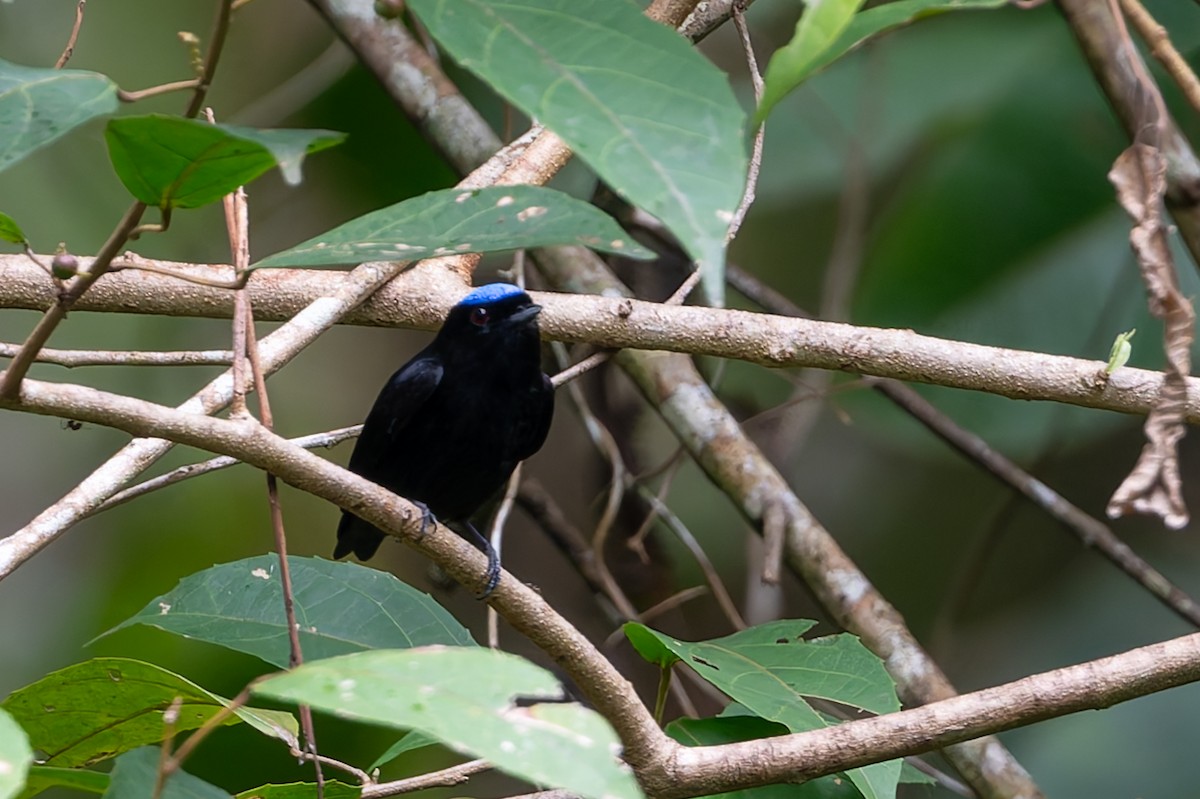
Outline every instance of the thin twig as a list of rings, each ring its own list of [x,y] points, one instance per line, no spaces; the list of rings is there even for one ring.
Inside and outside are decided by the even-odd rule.
[[[255,331],[252,307],[244,289],[238,289],[234,304],[240,306],[242,322],[240,327],[234,319],[234,401],[230,409],[235,419],[238,409],[240,378],[237,367],[246,358],[249,362],[263,426],[268,430],[273,430],[273,417]],[[289,665],[294,669],[304,663],[295,608],[294,593],[287,552],[287,541],[276,475],[269,471],[265,475],[275,548],[278,556],[282,594],[290,648]],[[240,186],[234,193],[223,198],[235,272],[241,277],[248,270],[250,258],[248,208],[244,189]],[[304,738],[303,749],[311,753],[315,774],[317,799],[324,799],[325,780],[315,737],[315,728],[310,705],[300,704],[299,711]],[[245,396],[243,392],[240,397],[242,404],[241,411],[245,412]],[[208,114],[211,123],[211,110]]]
[[[503,534],[516,497],[521,479],[522,464],[518,463],[507,482],[504,494],[493,519],[488,537],[494,550],[498,553],[502,552]],[[487,634],[489,647],[493,649],[499,649],[499,616],[495,609],[489,606],[487,616]]]
[[[175,768],[171,756],[179,713],[182,706],[182,697],[176,696],[162,715],[163,727],[163,736],[151,799],[159,799],[163,790],[166,781]]]
[[[626,619],[636,617],[637,610],[622,590],[609,569],[604,557],[604,548],[608,534],[623,496],[625,468],[621,455],[611,434],[592,412],[578,384],[573,382],[567,384],[572,401],[593,444],[609,462],[612,473],[605,509],[590,539],[593,563],[604,589],[604,593]],[[551,349],[562,364],[568,357],[564,346],[555,342]]]
[[[38,353],[64,318],[69,308],[97,280],[107,272],[115,256],[137,229],[147,206],[139,201],[131,205],[99,251],[87,272],[78,275],[60,295],[57,302],[45,312],[22,346],[21,350],[0,378],[0,398],[8,398],[16,395],[24,378]],[[218,4],[209,51],[205,59],[204,72],[200,84],[196,86],[191,103],[185,113],[188,118],[195,117],[203,106],[203,101],[221,52],[228,29],[229,17],[229,0],[222,0]]]
[[[1171,77],[1177,84],[1195,111],[1200,112],[1200,81],[1189,65],[1172,43],[1165,28],[1159,24],[1138,0],[1119,0],[1122,11],[1129,19],[1149,48],[1152,55],[1160,61]]]
[[[183,115],[187,118],[195,118],[204,107],[205,100],[222,53],[228,32],[232,8],[231,0],[220,0],[210,36],[209,46],[203,60],[203,67],[191,101]]]
[[[43,347],[35,358],[35,363],[44,363],[70,368],[93,366],[228,366],[231,361],[231,350],[176,351],[120,351],[98,350],[66,350]],[[20,345],[0,341],[0,358],[13,358],[20,350]]]
[[[140,259],[133,253],[127,252],[118,260],[114,260],[109,268],[110,272],[117,272],[125,270],[137,270],[157,274],[195,284],[219,289],[238,290],[245,286],[252,272],[244,271],[229,280],[216,280],[205,277],[167,269],[150,262]]]
[[[361,794],[362,799],[379,799],[434,787],[446,787],[458,785],[468,781],[471,776],[491,769],[492,765],[488,761],[480,759],[471,761],[426,774],[390,782],[364,785]]]
[[[744,192],[726,235],[727,242],[734,239],[756,197],[756,189],[761,167],[765,130],[765,124],[760,124],[755,133]],[[761,101],[764,86],[744,16],[744,7],[749,4],[741,0],[734,0],[731,10],[732,19],[742,45],[753,87],[756,104]]]
[[[227,720],[239,709],[247,704],[252,687],[260,680],[265,678],[261,677],[252,681],[236,696],[219,709],[177,747],[168,765],[170,772],[178,769],[188,758],[207,736],[224,725]]]
[[[73,54],[83,21],[86,0],[78,0],[76,6],[74,22],[67,42],[65,47],[55,64],[55,69],[63,69]]]
[[[371,775],[357,767],[327,756],[316,754],[310,751],[305,751],[295,747],[291,747],[288,753],[302,761],[311,762],[315,764],[328,766],[352,775],[362,783],[364,787],[373,784]],[[311,716],[311,709],[306,706],[300,706],[301,712],[308,711]]]
[[[643,562],[648,562],[649,556],[645,547],[645,540],[659,515],[657,503],[651,505],[645,517],[637,530],[627,541],[626,546],[635,552]],[[678,446],[662,468],[664,475],[656,495],[660,502],[665,503],[667,497],[679,468],[683,461],[684,450]],[[637,476],[636,480],[639,484],[646,480],[646,476]]]
[[[640,493],[644,501],[651,505],[672,532],[692,555],[700,569],[721,610],[735,630],[745,630],[747,626],[710,559],[691,531],[672,510],[644,485],[638,484],[634,487]]]
[[[575,567],[594,593],[605,595],[604,581],[596,562],[596,557],[584,533],[570,521],[550,492],[537,479],[529,478],[521,482],[516,501],[539,527],[549,535],[550,539]],[[629,617],[622,615],[612,619],[617,624]]]
[[[178,467],[164,474],[133,485],[113,495],[94,509],[89,515],[95,515],[143,495],[178,483],[188,479],[224,469],[242,463],[236,459],[224,456]],[[362,428],[361,424],[289,439],[290,442],[306,449],[328,448],[359,435]]]
[[[201,78],[193,78],[158,85],[138,90],[126,90],[118,89],[117,97],[120,102],[132,103],[162,95],[180,91],[195,90],[201,86]]]
[[[575,364],[561,370],[552,377],[552,384],[557,388],[564,384],[574,380],[609,360],[612,356],[613,351],[601,351],[593,354]]]

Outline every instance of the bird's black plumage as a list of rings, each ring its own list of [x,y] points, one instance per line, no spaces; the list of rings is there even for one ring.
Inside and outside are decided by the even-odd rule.
[[[541,370],[537,315],[540,309],[525,292],[510,284],[492,284],[476,289],[451,310],[433,342],[398,370],[383,388],[369,414],[347,468],[409,499],[424,504],[435,516],[489,555],[488,594],[499,578],[499,561],[490,545],[470,524],[470,517],[502,488],[519,462],[541,449],[553,414],[553,386]],[[369,523],[344,510],[338,529],[335,559],[353,552],[362,561],[374,555],[385,534]]]

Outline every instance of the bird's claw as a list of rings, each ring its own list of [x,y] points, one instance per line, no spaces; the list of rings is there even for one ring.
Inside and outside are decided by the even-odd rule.
[[[421,512],[421,525],[417,536],[418,540],[423,539],[429,528],[436,527],[438,521],[436,517],[426,504],[420,501],[411,501]]]
[[[480,600],[486,600],[491,594],[497,586],[500,579],[501,570],[499,557],[494,548],[488,545],[487,551],[488,563],[486,575],[486,584],[482,593],[476,597]]]

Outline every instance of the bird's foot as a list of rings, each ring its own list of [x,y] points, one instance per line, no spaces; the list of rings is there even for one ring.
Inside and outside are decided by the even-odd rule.
[[[499,582],[501,569],[500,558],[490,541],[480,533],[470,521],[465,521],[455,526],[461,535],[487,556],[488,562],[485,586],[481,594],[477,595],[477,599],[484,600],[488,598],[494,590]]]
[[[421,511],[421,525],[418,534],[418,540],[422,539],[426,534],[429,529],[436,526],[438,522],[437,518],[425,503],[417,500],[409,500]]]
[[[486,551],[488,562],[486,577],[486,584],[482,593],[476,597],[481,601],[487,599],[497,586],[501,575],[500,559],[494,548],[489,545]]]

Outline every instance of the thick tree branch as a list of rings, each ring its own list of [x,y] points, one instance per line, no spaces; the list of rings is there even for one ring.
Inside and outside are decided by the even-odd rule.
[[[688,748],[671,741],[659,730],[629,684],[579,631],[548,606],[538,593],[506,573],[489,601],[519,630],[561,664],[621,735],[627,758],[649,796],[670,799],[702,795],[771,783],[799,781],[881,760],[928,751],[979,736],[1085,709],[1099,708],[1200,679],[1200,633],[908,710],[816,731],[721,746]],[[451,576],[470,585],[481,580],[486,568],[485,556],[442,526],[422,534],[421,511],[411,503],[277,436],[252,419],[225,420],[177,410],[132,398],[73,385],[60,385],[26,379],[17,398],[0,400],[0,407],[77,419],[118,428],[133,435],[161,437],[233,457],[277,474],[288,483],[348,509],[437,561]]]
[[[883,659],[902,699],[909,704],[924,704],[954,696],[957,691],[917,641],[898,612],[881,594],[795,494],[779,472],[747,436],[701,376],[691,359],[677,354],[626,349],[616,358],[707,474],[765,537],[773,525],[783,533],[788,564],[806,583],[839,624],[862,638],[867,647]],[[948,748],[944,754],[978,793],[990,799],[1019,795],[1033,798],[1041,795],[1031,777],[996,739],[987,737]],[[629,292],[593,254],[577,247],[537,254],[537,263],[556,285],[575,291],[611,295]]]
[[[968,343],[921,335],[909,330],[875,328],[723,309],[668,305],[623,298],[534,293],[545,309],[541,329],[548,338],[603,347],[674,351],[742,360],[770,367],[813,367],[987,392],[1020,400],[1045,400],[1135,414],[1147,414],[1159,396],[1163,375],[1157,372],[1127,367],[1105,376],[1104,362]],[[227,318],[232,312],[232,293],[147,274],[120,273],[104,277],[81,301],[76,310],[119,311]],[[408,281],[395,281],[343,318],[344,322],[434,329],[463,291],[460,283],[425,279],[417,291]],[[345,277],[342,273],[284,269],[256,271],[247,287],[259,320],[284,320],[324,294],[333,291]],[[0,256],[0,306],[38,307],[53,290],[48,277],[23,256]],[[1187,379],[1187,421],[1200,423],[1200,378]],[[172,268],[215,274],[220,267],[171,264]]]

